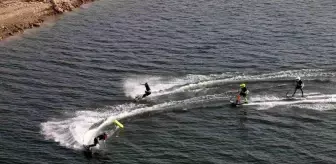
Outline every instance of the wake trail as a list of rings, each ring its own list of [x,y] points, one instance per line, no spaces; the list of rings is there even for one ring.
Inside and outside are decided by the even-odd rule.
[[[144,94],[145,88],[139,84],[148,82],[152,90],[152,93],[150,97],[154,97],[182,92],[186,92],[191,91],[202,89],[207,87],[211,87],[225,85],[231,83],[247,82],[272,81],[286,81],[291,80],[298,76],[305,79],[310,79],[314,78],[318,79],[325,78],[336,78],[336,72],[328,72],[328,70],[318,69],[304,69],[302,70],[294,70],[275,72],[262,74],[252,75],[246,75],[242,73],[235,73],[231,72],[219,74],[203,75],[189,75],[182,77],[176,78],[178,77],[142,76],[136,76],[124,79],[123,85],[125,94],[128,97],[134,98],[138,95]]]
[[[218,102],[227,99],[226,95],[220,94],[215,95],[209,95],[187,99],[188,100],[175,101],[167,102],[160,104],[155,105],[148,107],[143,105],[133,104],[126,104],[117,106],[107,107],[103,110],[97,111],[77,111],[73,117],[57,120],[48,121],[41,124],[42,128],[41,132],[45,137],[47,139],[53,140],[58,143],[62,146],[73,149],[82,149],[82,145],[88,143],[84,143],[84,136],[87,137],[85,140],[91,140],[100,133],[110,127],[114,120],[122,120],[149,112],[161,111],[178,110],[187,110],[193,108],[204,106],[206,104],[212,105],[211,101],[212,102]],[[86,135],[86,133],[90,133]]]
[[[121,120],[148,112],[163,111],[178,109],[179,110],[185,110],[199,107],[210,106],[217,103],[224,105],[228,105],[230,96],[229,98],[221,89],[223,88],[227,90],[227,85],[231,83],[261,81],[277,81],[287,79],[292,79],[297,76],[304,78],[313,78],[323,77],[325,78],[336,77],[336,73],[320,69],[308,69],[304,70],[300,70],[284,71],[254,75],[246,75],[242,73],[229,73],[206,75],[189,75],[178,77],[150,76],[134,76],[124,79],[123,86],[125,96],[133,98],[138,95],[143,95],[145,87],[139,84],[148,82],[152,90],[152,94],[146,98],[159,100],[164,95],[169,95],[179,93],[195,92],[206,95],[200,97],[196,94],[185,94],[182,101],[180,96],[174,95],[172,97],[178,100],[163,99],[163,102],[155,101],[160,103],[152,106],[147,106],[143,104],[128,103],[114,106],[110,106],[92,111],[77,111],[71,116],[64,118],[50,120],[41,124],[41,133],[48,139],[53,140],[63,146],[74,149],[81,149],[84,142],[84,134],[90,130],[94,129],[89,137],[95,136],[106,128],[110,126],[112,121],[117,120]],[[316,94],[311,93],[305,100],[285,101],[283,97],[276,96],[267,96],[257,95],[252,97],[250,103],[246,106],[259,106],[258,109],[268,109],[275,106],[286,105],[301,105],[318,103],[319,104],[327,103],[333,105],[335,102],[336,95],[332,94],[328,95]],[[212,87],[217,90],[214,94],[207,91]],[[189,97],[197,96],[193,98]],[[318,109],[322,109],[320,106]]]
[[[307,107],[305,106],[310,106],[309,110],[310,109],[317,110],[321,110],[323,106],[327,106],[331,108],[323,108],[323,110],[330,110],[335,109],[336,99],[336,94],[321,94],[314,92],[310,93],[307,93],[305,98],[300,98],[300,97],[293,99],[289,99],[285,97],[278,97],[274,95],[270,96],[266,96],[258,95],[254,97],[251,97],[251,103],[245,105],[248,106],[261,106],[257,109],[264,110],[269,109],[274,107],[277,106],[286,106],[290,105],[300,107],[301,105]],[[314,108],[315,105],[316,107],[319,103],[318,108]]]

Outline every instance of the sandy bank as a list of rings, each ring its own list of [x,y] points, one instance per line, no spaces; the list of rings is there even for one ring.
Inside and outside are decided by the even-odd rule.
[[[87,2],[90,2],[94,0],[0,0],[0,40],[5,38],[22,32],[26,29],[35,27],[39,27],[40,25],[47,17],[63,13],[64,12],[70,11],[79,6]]]

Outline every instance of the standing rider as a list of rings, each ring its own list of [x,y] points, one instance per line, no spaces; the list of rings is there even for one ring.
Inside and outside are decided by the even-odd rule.
[[[104,140],[104,142],[107,138],[107,133],[105,132],[101,134],[94,138],[94,144],[88,145],[87,148],[88,149],[91,147],[93,147],[97,145],[98,143],[99,145],[99,140]]]
[[[142,98],[149,96],[151,94],[151,90],[147,82],[144,84],[141,85],[145,85],[146,90],[144,96],[143,94]]]
[[[247,95],[249,92],[247,89],[246,85],[244,83],[240,84],[240,89],[241,87],[239,95],[236,103],[238,103],[236,104],[240,103],[240,95],[241,96],[245,97],[244,98],[244,103],[248,103],[247,96]]]
[[[292,96],[293,98],[295,94],[298,88],[299,90],[300,88],[302,95],[302,97],[304,97],[303,90],[302,90],[304,86],[304,84],[301,80],[300,77],[297,77],[295,83],[296,81],[296,85],[295,90]]]

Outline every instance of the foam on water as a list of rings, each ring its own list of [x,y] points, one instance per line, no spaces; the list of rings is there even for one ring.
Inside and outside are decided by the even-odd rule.
[[[110,106],[92,111],[79,111],[75,112],[74,116],[72,117],[60,119],[54,119],[50,121],[45,122],[41,124],[42,128],[41,132],[45,137],[47,139],[51,139],[63,146],[70,148],[78,149],[82,148],[84,137],[83,139],[84,134],[88,131],[91,126],[99,122],[103,121],[106,116],[113,115],[117,115],[121,112],[131,110],[135,108],[143,106],[144,105],[138,105],[131,103],[132,104],[127,104],[114,106]]]
[[[295,104],[291,106],[296,107],[303,109],[308,109],[322,111],[331,110],[335,110],[336,108],[336,104],[332,104],[328,103],[329,104]]]
[[[129,97],[133,97],[140,95],[144,93],[144,86],[141,86],[140,83],[148,82],[152,90],[152,97],[156,96],[188,91],[195,90],[206,87],[228,83],[236,83],[243,82],[256,81],[273,80],[286,79],[286,78],[291,80],[298,76],[302,78],[323,77],[328,78],[336,76],[336,72],[327,72],[322,69],[305,69],[301,70],[293,70],[276,72],[272,73],[268,73],[257,75],[248,75],[236,73],[229,73],[205,75],[188,75],[184,77],[178,78],[160,77],[140,76],[124,79],[124,87],[125,95]]]
[[[83,141],[90,141],[102,131],[102,130],[111,125],[114,120],[120,120],[142,114],[148,112],[168,110],[175,109],[186,110],[186,107],[190,108],[190,105],[196,106],[208,102],[222,100],[228,98],[221,94],[216,95],[209,95],[198,97],[193,98],[185,100],[167,102],[149,107],[146,107],[142,105],[131,104],[127,104],[116,106],[111,106],[104,108],[104,110],[99,109],[95,111],[80,111],[76,112],[74,117],[56,120],[48,121],[42,124],[42,134],[48,139],[54,140],[56,142],[60,143],[60,145],[70,148],[77,149],[81,149],[83,144],[89,144]],[[92,128],[93,125],[100,122],[100,124]],[[85,135],[88,131],[89,131],[89,134]],[[84,140],[84,136],[87,137]]]
[[[42,133],[47,139],[51,139],[63,146],[70,148],[79,149],[90,140],[106,127],[110,126],[115,119],[120,120],[147,112],[170,110],[175,108],[185,110],[200,105],[212,104],[212,102],[226,102],[230,98],[223,94],[216,94],[190,98],[184,100],[168,101],[151,106],[148,106],[132,103],[106,107],[101,109],[96,109],[93,111],[77,111],[73,117],[52,120],[42,123]],[[123,85],[126,97],[134,97],[144,92],[144,87],[140,83],[148,82],[153,92],[151,97],[168,94],[187,91],[196,92],[209,88],[209,86],[225,83],[232,82],[269,80],[281,78],[288,78],[292,79],[296,76],[306,77],[329,76],[335,76],[335,73],[327,73],[322,70],[311,69],[307,70],[284,71],[257,75],[237,75],[237,73],[226,73],[214,75],[189,75],[182,77],[137,76],[135,76],[125,79]],[[283,106],[294,105],[300,107],[317,110],[329,110],[335,108],[334,103],[336,103],[336,95],[332,94],[328,95],[313,92],[306,94],[306,99],[299,99],[290,101],[279,95],[255,95],[250,98],[250,103],[245,105],[262,110],[269,109],[275,106]],[[83,136],[90,130],[88,134],[85,143]]]
[[[148,82],[152,92],[151,96],[156,96],[171,93],[178,92],[178,88],[185,85],[197,85],[197,83],[204,81],[209,81],[220,78],[232,77],[232,73],[222,73],[224,74],[212,75],[187,75],[183,77],[175,78],[177,77],[171,77],[149,76],[134,76],[124,79],[123,85],[125,96],[135,98],[136,96],[144,94],[145,88],[142,84],[146,82]]]
[[[103,109],[99,109],[95,111],[80,111],[76,112],[74,117],[57,120],[49,121],[42,124],[42,132],[47,139],[51,139],[59,143],[63,146],[70,148],[79,149],[87,142],[92,140],[97,135],[107,127],[115,120],[121,120],[148,112],[170,110],[174,109],[187,110],[187,108],[191,108],[206,104],[210,104],[213,102],[223,101],[229,99],[223,94],[217,94],[215,95],[209,95],[187,99],[185,100],[167,102],[148,107],[143,105],[131,104],[127,104],[115,106],[109,106]],[[313,96],[306,96],[308,98],[291,101],[283,100],[285,99],[274,95],[269,96],[263,95],[257,95],[251,98],[251,103],[245,105],[248,106],[258,106],[257,109],[262,110],[269,109],[275,106],[284,106],[289,105],[302,108],[306,108],[316,110],[330,110],[335,109],[336,99],[336,94],[326,95],[316,95],[316,93],[306,93]],[[84,136],[86,137],[85,142],[84,141]],[[94,124],[98,125],[93,126]]]
[[[278,97],[274,95],[269,96],[265,95],[257,95],[253,97],[251,97],[251,103],[245,105],[250,106],[255,106],[255,105],[259,106],[258,110],[264,110],[272,108],[276,106],[294,105],[298,107],[299,106],[304,107],[302,108],[309,106],[309,109],[318,110],[333,110],[335,106],[334,105],[336,102],[336,94],[321,94],[314,92],[310,93],[305,94],[308,95],[307,97],[302,99],[300,98],[295,99],[291,100],[284,98]]]

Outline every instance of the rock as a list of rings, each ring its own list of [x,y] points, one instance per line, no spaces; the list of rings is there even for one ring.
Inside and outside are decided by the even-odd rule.
[[[20,30],[17,28],[15,28],[12,30],[14,34],[15,33],[16,33]]]
[[[33,27],[40,27],[40,23],[33,23]]]
[[[0,25],[0,40],[24,31],[24,29],[40,27],[42,22],[46,19],[47,16],[51,16],[60,14],[69,11],[71,11],[78,7],[84,3],[95,1],[93,0],[7,0],[14,3],[4,3],[8,1],[6,0],[0,0],[1,12],[4,11],[5,15],[6,16],[10,15],[12,10],[14,13],[18,13],[10,19],[11,24],[9,23],[4,24],[1,18]],[[15,9],[21,10],[23,11],[13,11]],[[46,3],[48,4],[41,4]]]

